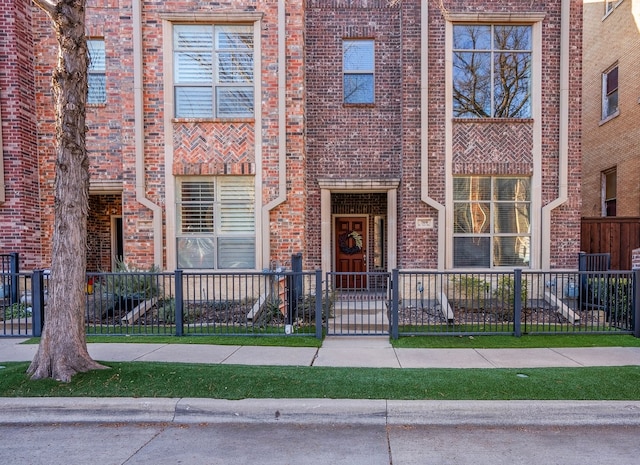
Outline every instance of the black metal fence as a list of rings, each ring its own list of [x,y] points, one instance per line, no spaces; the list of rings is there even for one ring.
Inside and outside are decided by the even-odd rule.
[[[316,289],[322,289],[315,272],[252,272],[240,273],[186,272],[179,270],[174,273],[93,273],[88,275],[87,316],[87,334],[135,334],[198,335],[286,335],[323,336],[316,322],[321,320],[322,311],[321,302],[316,299]]]
[[[144,272],[87,273],[86,316],[87,335],[252,335],[259,336],[286,335],[322,338],[323,334],[340,335],[390,334],[393,338],[414,335],[464,335],[499,334],[519,336],[523,334],[632,334],[640,338],[640,300],[639,289],[640,271],[571,271],[451,272],[395,270],[391,273],[332,273],[292,271],[282,272]],[[1,273],[0,282],[10,282],[17,299],[6,297],[0,300],[0,336],[40,336],[43,325],[48,294],[48,274],[40,269],[30,273]]]
[[[343,273],[335,272],[326,274],[325,289],[325,302],[327,302],[324,315],[325,329],[327,335],[374,335],[389,334],[390,325],[389,320],[391,306],[390,293],[391,285],[390,280],[391,274],[383,272],[355,273]]]
[[[490,272],[470,273],[446,272],[394,271],[392,281],[397,284],[393,289],[392,302],[392,336],[421,335],[441,335],[511,334],[517,336],[524,334],[616,333],[640,335],[640,314],[638,288],[639,271],[627,272],[614,271],[538,272],[516,270],[512,272]]]

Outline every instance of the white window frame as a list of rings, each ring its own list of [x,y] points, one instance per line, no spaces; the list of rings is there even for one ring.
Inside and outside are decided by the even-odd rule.
[[[173,26],[173,62],[174,110],[176,118],[207,118],[224,119],[253,118],[255,113],[256,51],[254,23],[187,23],[175,22]],[[182,46],[178,38],[179,31],[186,31],[190,28],[203,30],[210,29],[211,33],[210,45],[202,40],[203,44],[199,46]],[[244,36],[246,48],[234,48],[223,40],[224,31],[233,31]],[[223,55],[228,55],[238,72],[224,75],[220,66]],[[200,107],[195,107],[194,111],[188,113],[186,104],[181,103],[191,96],[196,103],[200,99]],[[238,102],[243,104],[236,107],[229,106],[230,110],[222,103],[232,99],[235,92]],[[194,65],[198,60],[189,60],[189,55],[195,55],[204,64],[198,71]],[[251,76],[244,79],[234,79],[244,70]],[[189,90],[199,89],[200,93],[189,94]],[[221,97],[223,93],[228,93],[226,100]],[[186,71],[182,78],[181,69]],[[180,57],[187,58],[182,61]],[[247,58],[250,62],[247,66]]]
[[[489,180],[490,190],[487,198],[454,199],[453,264],[455,268],[500,268],[531,267],[531,254],[532,232],[531,224],[532,202],[531,178],[526,176],[455,175],[454,182],[459,179],[480,180]],[[455,242],[458,238],[469,239],[479,242],[488,241],[488,263],[471,264],[467,263],[461,264],[456,262]],[[527,231],[506,232],[498,231],[495,219],[500,205],[508,205],[519,206],[514,211],[526,210]],[[517,238],[519,247],[518,254],[523,263],[513,264],[494,264],[496,253],[495,240],[500,238]],[[528,180],[528,198],[522,199],[497,199],[496,182],[506,179]],[[455,213],[457,205],[470,208],[474,206],[478,207],[471,214],[473,222],[472,230],[468,232],[456,231],[455,226],[456,217]],[[474,224],[477,218],[484,220],[481,224]]]
[[[86,104],[95,105],[105,104],[107,99],[106,84],[106,46],[104,38],[89,38],[87,41],[87,49],[89,61],[87,71],[88,87]],[[91,82],[97,80],[101,80],[104,84],[102,88],[97,89],[91,86]]]
[[[176,258],[178,268],[189,269],[255,269],[256,263],[255,180],[253,176],[181,176],[176,178]],[[196,200],[192,201],[183,198],[183,188],[190,183],[195,194],[198,183],[203,186],[206,200],[201,203]],[[199,215],[203,221],[197,220]]]
[[[358,39],[351,38],[342,40],[343,76],[343,103],[346,105],[370,105],[375,104],[375,50],[376,48],[374,39]],[[370,88],[365,94],[372,98],[365,100],[351,100],[352,92],[347,91],[347,84],[351,78],[356,76],[370,77]],[[351,45],[364,44],[371,47],[371,55],[368,60],[362,61],[355,63],[350,61],[347,57],[348,52],[351,48]]]
[[[605,0],[604,3],[605,10],[604,13],[604,17],[603,19],[609,16],[624,0]]]
[[[601,119],[603,123],[619,115],[619,87],[620,79],[618,62],[616,64],[610,67],[604,72],[602,74],[602,93],[601,106],[602,110]],[[609,76],[615,71],[616,75],[616,80],[615,89],[609,89]]]

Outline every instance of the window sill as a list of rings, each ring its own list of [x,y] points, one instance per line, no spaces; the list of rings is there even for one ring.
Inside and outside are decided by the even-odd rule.
[[[615,118],[620,115],[620,111],[619,109],[615,111],[615,112],[603,119],[599,122],[599,126],[601,126]]]
[[[104,108],[107,106],[106,102],[102,102],[104,103],[86,103],[86,107],[89,108]]]
[[[375,103],[343,103],[343,107],[346,108],[375,108]]]
[[[217,118],[211,117],[201,118],[203,117],[195,118],[187,118],[182,117],[178,118],[172,118],[172,123],[234,123],[238,122],[247,123],[255,123],[255,118],[251,117],[249,118],[245,117],[229,118]]]
[[[533,118],[462,118],[454,117],[451,121],[458,123],[517,123],[530,124],[534,122]]]

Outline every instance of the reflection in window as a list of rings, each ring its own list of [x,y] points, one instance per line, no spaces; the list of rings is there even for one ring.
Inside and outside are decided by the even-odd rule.
[[[106,102],[106,58],[105,43],[104,39],[87,39],[87,46],[89,58],[88,71],[88,85],[87,104],[102,104]]]
[[[532,27],[527,25],[499,25],[457,24],[453,27],[453,113],[456,118],[527,118],[531,117],[531,57]]]
[[[343,73],[344,71],[343,83],[344,103],[351,104],[369,104],[374,103],[374,40],[343,40]]]
[[[618,66],[616,65],[602,75],[602,119],[605,119],[615,114],[618,110]]]
[[[528,266],[530,259],[530,179],[517,177],[499,177],[462,176],[454,178],[454,267],[481,267],[485,268],[498,267]]]

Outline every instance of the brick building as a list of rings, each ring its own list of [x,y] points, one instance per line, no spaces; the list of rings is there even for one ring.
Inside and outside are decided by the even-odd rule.
[[[640,2],[636,0],[605,1],[584,0],[584,21],[583,126],[583,198],[582,215],[586,217],[613,216],[640,217],[640,94],[640,72],[637,67],[640,62]]]
[[[575,0],[552,2],[473,0],[303,0],[233,0],[217,2],[87,0],[87,34],[91,58],[87,119],[91,169],[89,236],[89,269],[109,270],[119,258],[140,268],[155,264],[164,269],[261,269],[288,264],[292,253],[303,252],[304,268],[343,271],[406,269],[568,268],[578,265],[580,211],[582,2]],[[0,0],[0,11],[8,36],[0,34],[0,99],[2,122],[4,200],[0,198],[0,249],[22,252],[23,268],[46,267],[51,257],[53,108],[49,83],[57,49],[47,17],[35,8],[14,0]]]

